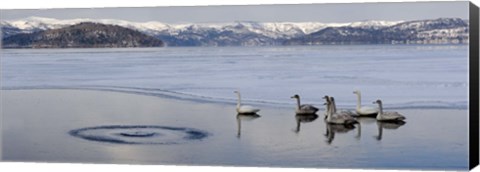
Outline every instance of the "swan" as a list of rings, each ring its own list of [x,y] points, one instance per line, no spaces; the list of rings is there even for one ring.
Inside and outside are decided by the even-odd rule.
[[[300,97],[299,95],[295,95],[290,98],[294,98],[297,99],[297,106],[295,111],[297,115],[304,115],[311,114],[315,114],[319,109],[315,107],[312,105],[307,104],[301,105],[300,102]]]
[[[376,118],[378,122],[379,121],[402,121],[406,119],[405,117],[397,112],[393,111],[387,112],[383,112],[382,101],[380,100],[376,100],[378,101],[372,102],[375,104],[376,102],[379,106],[379,112]]]
[[[352,116],[344,114],[335,113],[334,111],[334,107],[335,101],[333,97],[328,97],[325,104],[327,109],[327,115],[326,122],[330,124],[341,124],[348,125],[356,123],[358,123]]]
[[[236,113],[243,114],[255,114],[260,111],[260,109],[252,107],[252,106],[245,105],[241,105],[241,96],[239,91],[234,91],[234,93],[236,93],[238,97],[236,111],[238,112]]]
[[[357,95],[357,102],[356,111],[359,116],[374,116],[378,114],[379,110],[378,108],[366,106],[361,106],[361,92],[359,90],[355,90],[357,91],[352,92]]]

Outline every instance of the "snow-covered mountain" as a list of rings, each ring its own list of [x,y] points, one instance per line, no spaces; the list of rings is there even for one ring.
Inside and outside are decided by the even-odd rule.
[[[290,39],[284,42],[284,45],[305,45],[328,44],[461,44],[468,43],[469,34],[468,21],[457,18],[438,18],[440,19],[408,21],[399,23],[386,27],[376,27],[367,25],[362,26],[348,25],[350,26],[332,27],[326,28],[310,34]]]
[[[348,25],[350,27],[365,28],[372,29],[379,29],[395,25],[404,22],[402,21],[383,21],[373,20],[369,20],[367,21],[353,22]]]
[[[392,21],[365,21],[349,23],[331,23],[309,22],[264,22],[242,21],[223,23],[197,23],[175,24],[171,24],[153,21],[149,22],[134,22],[122,20],[108,19],[90,19],[86,18],[62,20],[50,18],[36,17],[30,17],[25,19],[15,20],[11,20],[1,21],[2,27],[13,28],[21,30],[24,33],[32,32],[40,30],[55,29],[84,22],[94,22],[106,24],[117,25],[141,31],[152,35],[165,34],[176,35],[183,31],[189,30],[204,31],[208,30],[246,32],[251,32],[264,35],[269,37],[276,38],[280,37],[284,38],[307,34],[329,27],[349,26],[356,27],[376,27],[374,28],[390,26],[398,23],[401,21],[390,22]]]
[[[105,24],[116,25],[137,30],[144,33],[162,39],[168,46],[243,46],[266,45],[312,44],[337,43],[335,42],[348,43],[350,38],[354,38],[355,42],[358,41],[366,43],[383,43],[405,39],[413,33],[415,38],[428,39],[434,37],[437,39],[440,37],[450,39],[459,35],[463,38],[468,36],[468,22],[460,19],[439,19],[415,21],[381,21],[371,20],[348,23],[293,22],[264,22],[242,21],[223,23],[189,23],[175,24],[158,22],[154,21],[148,22],[134,22],[122,20],[108,19],[77,19],[61,20],[49,18],[34,17],[30,17],[25,19],[1,21],[2,30],[2,34],[4,38],[23,33],[29,33],[51,29],[56,29],[84,22],[92,22]],[[375,41],[364,39],[376,39]]]

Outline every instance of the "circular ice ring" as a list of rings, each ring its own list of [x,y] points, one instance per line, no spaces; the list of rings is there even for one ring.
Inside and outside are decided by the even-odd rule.
[[[76,129],[69,132],[70,135],[76,137],[91,141],[111,143],[118,144],[144,144],[163,145],[180,144],[203,139],[209,136],[209,133],[204,131],[192,128],[178,127],[165,126],[147,125],[110,125],[106,126],[99,126]]]

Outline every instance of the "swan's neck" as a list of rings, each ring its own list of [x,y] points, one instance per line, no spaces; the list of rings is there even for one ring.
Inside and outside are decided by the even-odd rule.
[[[359,93],[355,93],[357,94],[357,109],[360,109],[361,107],[361,93],[357,92]]]
[[[332,113],[336,113],[337,112],[336,105],[334,100],[332,100],[331,102],[332,106],[331,104],[332,108]]]
[[[237,109],[240,108],[241,104],[241,98],[240,93],[237,93],[237,98],[238,96],[237,103]]]
[[[330,111],[330,103],[329,105],[330,102],[328,98],[328,97],[325,99],[326,101],[325,105],[324,103],[325,107],[325,113],[326,117],[325,120],[328,116]]]
[[[331,101],[329,105],[327,105],[327,120],[326,118],[327,122],[330,122],[332,117],[333,111],[332,110],[332,106]]]
[[[300,104],[301,106],[300,102],[300,98],[296,98],[297,102],[297,110],[301,109],[300,108]]]
[[[381,117],[383,114],[383,106],[381,102],[377,103],[379,104],[379,110],[377,115],[377,119]]]

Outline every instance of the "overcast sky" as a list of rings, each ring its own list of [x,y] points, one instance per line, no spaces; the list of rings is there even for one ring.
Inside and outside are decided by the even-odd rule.
[[[392,21],[403,20],[432,19],[443,17],[452,17],[468,19],[468,1],[459,1],[455,2],[414,2],[392,3],[366,3],[332,4],[296,5],[267,5],[245,6],[208,6],[186,7],[150,7],[128,8],[95,8],[73,9],[53,9],[31,10],[1,10],[1,20],[10,20],[26,18],[32,16],[62,19],[84,18],[101,19],[118,19],[141,22],[150,21],[156,21],[170,23],[178,23],[193,22],[197,23],[212,22],[251,21],[270,22],[280,22],[284,21],[297,22],[313,21],[318,22],[348,22],[368,20],[388,20]]]

